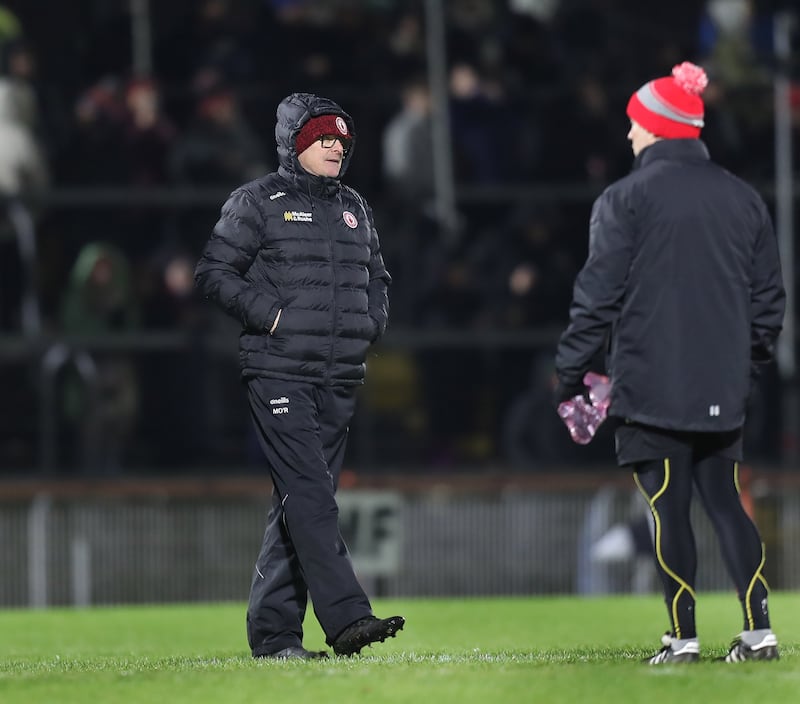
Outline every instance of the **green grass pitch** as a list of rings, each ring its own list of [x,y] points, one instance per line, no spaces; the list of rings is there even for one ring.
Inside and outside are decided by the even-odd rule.
[[[800,702],[800,594],[776,592],[770,601],[774,628],[781,642],[781,661],[732,665],[713,661],[741,627],[738,603],[733,593],[699,594],[698,619],[704,661],[696,665],[649,667],[639,660],[660,648],[659,638],[667,626],[665,606],[657,596],[496,598],[492,599],[375,600],[377,615],[403,614],[408,622],[397,638],[364,650],[361,656],[313,662],[279,662],[250,659],[244,635],[244,604],[232,604],[0,611],[0,703],[5,704],[147,704],[289,702],[293,704],[343,702],[444,704],[537,702],[562,703],[702,702],[706,704],[754,701],[762,704]],[[308,613],[305,646],[322,649],[325,642],[312,614]]]

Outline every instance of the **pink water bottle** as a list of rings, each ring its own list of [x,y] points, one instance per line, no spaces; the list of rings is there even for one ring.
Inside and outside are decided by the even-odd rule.
[[[584,385],[588,387],[589,401],[581,394],[559,404],[558,413],[566,425],[574,442],[581,444],[588,444],[594,436],[606,417],[610,401],[610,395],[612,384],[608,377],[594,372],[587,372],[583,379]]]

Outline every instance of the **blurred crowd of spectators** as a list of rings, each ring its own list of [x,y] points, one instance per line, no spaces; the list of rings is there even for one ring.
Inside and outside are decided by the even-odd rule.
[[[387,262],[394,277],[392,328],[421,330],[524,331],[557,328],[565,323],[573,278],[583,260],[590,203],[604,185],[626,173],[631,163],[624,108],[631,91],[685,59],[703,64],[710,74],[704,137],[717,161],[757,183],[770,180],[773,172],[773,17],[793,3],[721,0],[644,3],[633,0],[444,0],[454,178],[459,195],[457,223],[445,226],[435,215],[431,113],[423,0],[174,0],[151,3],[145,71],[127,0],[54,3],[43,0],[4,1],[0,5],[0,194],[26,197],[36,221],[41,301],[46,329],[64,332],[196,330],[219,324],[193,297],[191,270],[227,191],[276,167],[273,132],[275,106],[288,92],[311,91],[336,99],[356,118],[358,150],[347,179],[373,203]],[[427,349],[416,355],[410,372],[389,354],[375,365],[387,382],[406,373],[422,391],[422,398],[408,401],[426,408],[424,454],[444,463],[472,458],[546,461],[587,459],[552,441],[558,430],[546,422],[527,432],[545,405],[550,349],[486,352],[479,350]],[[150,363],[160,371],[143,386],[143,367],[115,357],[100,361],[97,374],[123,445],[134,423],[184,430],[184,443],[215,422],[208,417],[224,399],[218,391],[197,395],[193,379],[176,383],[181,374],[209,376],[201,360]],[[14,329],[19,268],[8,264],[13,244],[4,225],[0,231],[0,323]],[[163,205],[145,194],[184,187],[211,191],[211,197]],[[79,200],[87,189],[127,188],[131,200],[107,204]],[[195,462],[208,450],[200,443],[196,452],[178,451],[164,463]],[[82,414],[72,392],[65,394],[64,415],[76,423]],[[47,197],[57,192],[78,194],[79,207]],[[795,122],[800,124],[800,90],[794,90]],[[415,416],[404,410],[404,421],[413,427]],[[491,437],[475,440],[479,425]]]

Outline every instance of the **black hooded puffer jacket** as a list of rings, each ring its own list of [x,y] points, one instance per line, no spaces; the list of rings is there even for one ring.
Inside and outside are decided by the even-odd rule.
[[[371,210],[361,195],[339,182],[353,155],[354,139],[337,179],[310,175],[300,166],[294,144],[296,134],[309,118],[324,114],[341,115],[354,135],[352,118],[331,100],[299,92],[284,99],[277,109],[276,137],[280,167],[277,171],[235,189],[223,206],[220,217],[196,267],[195,280],[200,292],[243,323],[240,339],[240,364],[243,377],[260,376],[332,385],[364,383],[366,349],[384,333],[388,317],[388,289],[391,279],[385,267]],[[276,329],[269,333],[281,310]]]

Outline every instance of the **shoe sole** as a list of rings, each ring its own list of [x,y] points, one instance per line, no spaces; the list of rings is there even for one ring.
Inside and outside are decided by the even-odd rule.
[[[390,637],[395,637],[398,632],[403,629],[405,621],[402,617],[394,617],[377,622],[381,625],[381,633],[375,633],[373,637],[366,630],[353,636],[352,639],[341,644],[334,644],[333,648],[335,655],[348,657],[359,653],[365,647],[377,642],[383,642]]]
[[[750,650],[745,655],[735,659],[730,659],[731,652],[718,660],[731,664],[736,664],[741,662],[758,661],[772,661],[780,659],[777,646],[767,646],[758,650]]]
[[[652,666],[668,665],[673,664],[687,664],[699,662],[700,658],[699,654],[695,653],[688,653],[684,654],[674,655],[665,659],[653,662],[654,655],[653,657],[644,659],[644,662]]]
[[[267,653],[252,656],[257,659],[267,659],[283,661],[290,660],[312,660],[325,659],[329,657],[326,651],[306,651],[305,653],[293,652],[288,652],[285,650],[274,653]]]

